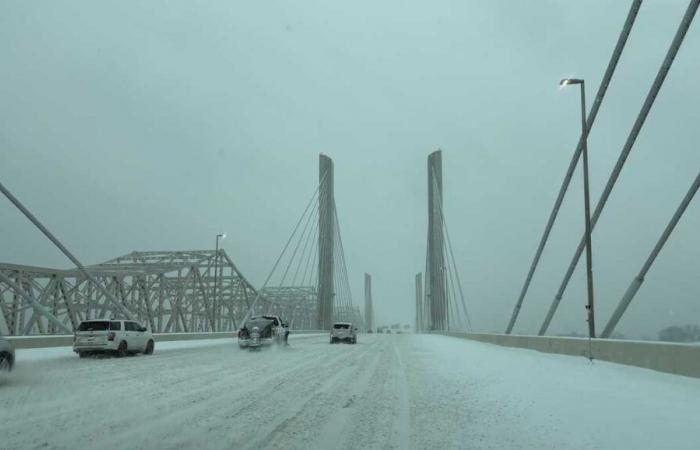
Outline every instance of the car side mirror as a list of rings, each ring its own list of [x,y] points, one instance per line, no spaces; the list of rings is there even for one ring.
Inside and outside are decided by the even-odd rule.
[[[140,332],[146,332],[147,330],[147,328],[145,327],[141,327]]]

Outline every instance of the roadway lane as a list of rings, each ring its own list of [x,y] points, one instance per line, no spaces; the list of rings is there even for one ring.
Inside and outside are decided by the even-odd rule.
[[[18,353],[18,370],[0,379],[0,448],[101,448],[252,448],[318,449],[413,448],[643,448],[695,448],[698,418],[696,402],[700,395],[700,381],[601,362],[592,365],[585,359],[504,348],[449,337],[405,335],[360,335],[357,345],[329,345],[326,336],[295,336],[289,348],[256,352],[240,351],[230,339],[200,343],[163,343],[152,357],[81,359],[58,350],[38,356],[30,350]]]

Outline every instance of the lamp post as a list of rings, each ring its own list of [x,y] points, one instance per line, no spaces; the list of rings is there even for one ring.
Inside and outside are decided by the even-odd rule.
[[[585,231],[586,251],[587,277],[587,304],[586,306],[588,318],[589,338],[595,338],[594,303],[592,264],[591,232],[590,213],[589,184],[588,162],[587,139],[586,111],[585,102],[585,84],[584,79],[568,78],[560,80],[560,87],[577,84],[580,85],[581,103],[582,139],[582,151],[584,186]]]
[[[212,325],[214,329],[211,331],[218,331],[217,326],[217,321],[219,316],[218,311],[219,304],[217,298],[217,279],[218,271],[219,249],[219,239],[226,239],[226,233],[216,234],[216,248],[214,266],[214,278],[213,301],[213,311],[216,313],[213,318],[213,323]]]

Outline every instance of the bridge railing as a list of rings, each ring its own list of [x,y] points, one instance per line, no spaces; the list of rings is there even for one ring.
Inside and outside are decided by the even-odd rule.
[[[588,357],[590,352],[595,360],[602,360],[622,364],[646,368],[662,372],[700,378],[700,344],[686,344],[651,341],[643,341],[608,339],[594,339],[590,341],[586,338],[538,336],[477,333],[436,332],[440,334],[504,346],[535,350],[542,352],[549,353]]]

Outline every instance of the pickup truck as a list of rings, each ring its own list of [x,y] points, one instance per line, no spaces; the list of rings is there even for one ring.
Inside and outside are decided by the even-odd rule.
[[[279,316],[273,315],[264,315],[260,316],[254,316],[249,318],[238,331],[238,344],[241,349],[258,349],[266,346],[287,344],[288,337],[289,333],[288,326]]]

